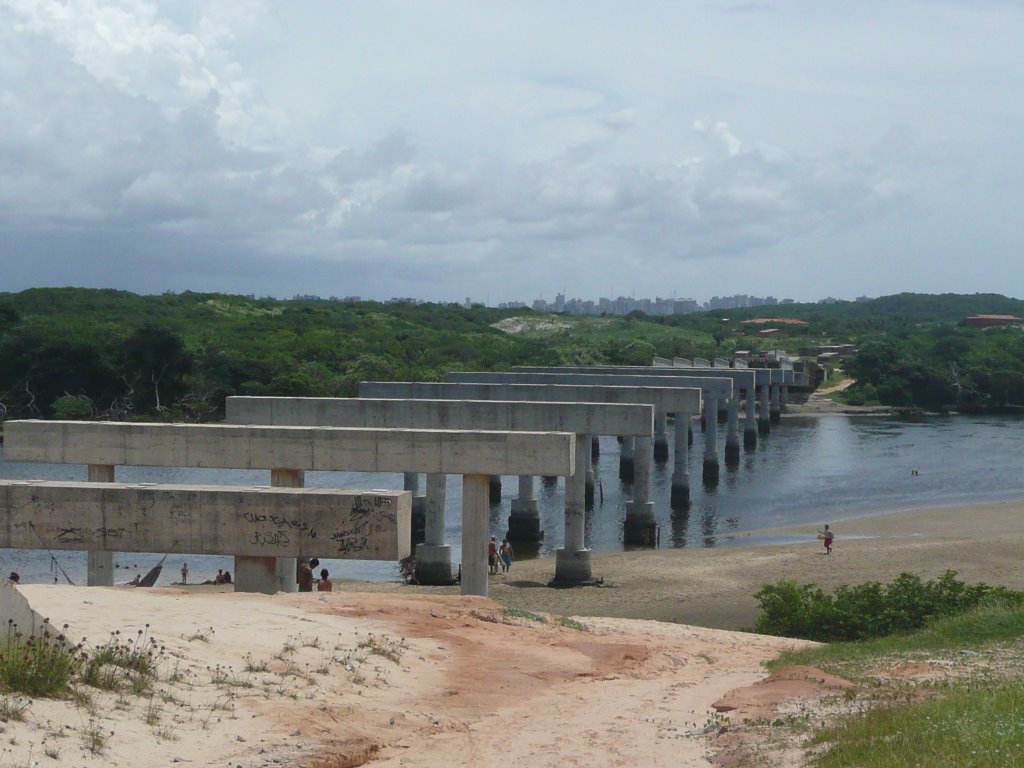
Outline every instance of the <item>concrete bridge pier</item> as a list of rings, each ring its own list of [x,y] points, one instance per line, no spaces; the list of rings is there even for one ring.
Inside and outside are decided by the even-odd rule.
[[[781,412],[780,393],[781,385],[773,383],[770,387],[770,400],[769,411],[771,423],[779,423],[781,419]]]
[[[758,430],[759,434],[766,435],[770,433],[769,398],[769,384],[761,384],[759,387]]]
[[[519,492],[517,497],[511,500],[511,513],[508,519],[508,537],[511,541],[522,542],[537,542],[543,538],[543,532],[540,528],[539,504],[535,494],[535,477],[527,475],[520,475],[518,488]]]
[[[445,474],[431,473],[426,475],[426,492],[424,506],[424,541],[415,546],[415,575],[418,583],[428,585],[446,585],[452,583],[451,546],[444,543],[445,539],[446,495],[447,478]]]
[[[502,477],[499,475],[489,475],[489,502],[493,504],[497,504],[501,502],[502,490]]]
[[[743,443],[745,448],[749,450],[756,448],[758,431],[756,413],[756,386],[745,390],[745,417]]]
[[[424,541],[424,533],[425,497],[420,491],[420,478],[419,473],[405,472],[403,476],[403,489],[412,493],[412,541],[414,545]]]
[[[585,510],[593,510],[594,506],[596,481],[596,474],[592,462],[588,462],[586,471],[585,482]]]
[[[491,476],[484,474],[468,474],[463,476],[462,507],[462,557],[461,594],[487,596],[488,586],[487,550]]]
[[[234,589],[238,592],[253,592],[267,594],[274,594],[278,592],[297,592],[298,559],[236,555],[234,557]],[[271,487],[300,488],[304,487],[304,470],[274,467],[271,471]]]
[[[715,418],[717,407],[716,398],[705,396],[704,401],[704,414],[707,425],[705,432],[703,467],[702,477],[705,484],[716,485],[720,474],[720,467],[717,452],[717,432]]]
[[[592,581],[591,552],[585,545],[585,474],[586,460],[590,450],[589,436],[577,434],[575,444],[575,474],[566,478],[565,493],[565,516],[564,547],[556,550],[555,576],[552,585],[577,585]]]
[[[690,482],[688,470],[689,430],[690,414],[677,413],[674,428],[674,460],[671,490],[670,506],[674,509],[688,509],[690,505]]]
[[[669,455],[667,427],[667,413],[659,409],[655,414],[654,426],[653,456],[655,461],[659,462],[663,462],[667,460]]]
[[[789,385],[784,384],[780,386],[780,411],[784,413],[788,410],[789,396]]]
[[[624,544],[635,546],[655,546],[657,525],[654,513],[654,503],[649,501],[650,470],[652,453],[651,438],[636,437],[636,454],[634,487],[634,499],[626,503],[626,515],[624,523]]]
[[[733,397],[729,399],[727,411],[727,431],[725,447],[725,461],[728,466],[734,466],[738,465],[740,457],[740,444],[738,430],[738,392],[734,392]]]
[[[87,586],[114,586],[114,553],[110,551],[88,551],[87,556]],[[90,482],[104,482],[111,483],[115,482],[115,465],[108,465],[88,464],[87,469],[87,477]]]
[[[620,458],[619,477],[624,482],[630,482],[634,479],[635,465],[635,438],[627,436],[622,439]]]

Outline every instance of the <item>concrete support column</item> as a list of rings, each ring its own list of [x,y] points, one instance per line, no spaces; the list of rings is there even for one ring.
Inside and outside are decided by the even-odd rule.
[[[744,436],[743,440],[745,448],[752,449],[756,447],[757,443],[756,395],[756,386],[745,391],[745,399],[746,415],[744,427]]]
[[[490,475],[464,475],[462,497],[462,559],[461,594],[487,596],[488,592],[488,567],[487,556],[488,526],[490,502]]]
[[[424,541],[425,497],[420,492],[420,474],[405,472],[403,476],[403,489],[412,493],[412,505],[411,528],[412,544],[416,544]]]
[[[769,384],[759,385],[758,433],[766,436],[770,431],[769,400]]]
[[[785,384],[780,385],[780,393],[781,405],[780,410],[783,414],[789,409],[787,408],[789,401],[789,386]]]
[[[720,473],[720,469],[717,451],[717,428],[715,417],[717,410],[717,398],[704,396],[704,414],[707,427],[705,431],[704,447],[703,470],[702,476],[705,483],[717,483]]]
[[[634,499],[626,504],[626,516],[624,524],[624,541],[625,545],[644,546],[654,546],[656,542],[656,531],[657,525],[654,513],[654,504],[649,499],[650,474],[652,450],[652,438],[638,437],[636,441],[636,454],[634,487]]]
[[[589,436],[577,435],[575,442],[575,474],[566,478],[564,547],[556,550],[556,558],[554,583],[567,585],[587,583],[592,579],[590,550],[585,547],[585,467],[589,464],[586,460],[590,449]]]
[[[596,476],[592,460],[588,462],[585,477],[585,508],[591,511],[594,507]]]
[[[674,439],[674,459],[670,503],[673,509],[688,509],[690,504],[690,483],[688,471],[689,427],[691,420],[691,413],[677,413],[675,418]]]
[[[593,459],[597,459],[600,455],[600,436],[594,435],[592,438],[592,452],[591,454]]]
[[[501,502],[502,488],[502,477],[499,475],[491,475],[489,478],[489,502],[493,504],[497,504]]]
[[[445,517],[447,476],[443,474],[428,474],[426,478],[426,492],[424,504],[424,542],[417,545],[415,549],[415,574],[417,581],[421,584],[435,585],[452,583],[451,554],[451,546],[445,543]]]
[[[781,420],[780,389],[780,384],[774,384],[770,386],[770,398],[769,411],[771,423],[777,423]]]
[[[627,482],[632,481],[634,474],[635,452],[635,441],[633,437],[623,437],[621,445],[620,462],[619,476],[622,481]]]
[[[297,591],[297,570],[298,560],[294,558],[281,558],[234,555],[234,591],[239,592],[250,592],[268,594]],[[296,469],[278,468],[271,470],[271,486],[277,487],[298,488],[304,487],[304,471]]]
[[[537,542],[543,538],[543,532],[540,528],[539,504],[535,496],[535,478],[531,476],[519,476],[519,495],[511,501],[511,513],[508,519],[508,538],[512,541],[520,541]]]
[[[108,551],[88,551],[87,556],[87,586],[114,586],[114,552]],[[87,468],[87,477],[90,482],[115,482],[115,465],[96,465],[90,464]]]
[[[653,455],[655,460],[661,462],[666,461],[669,453],[668,446],[667,423],[667,414],[659,409],[655,414],[654,423],[654,434]]]
[[[728,419],[728,400],[724,398],[718,401],[717,414],[717,423],[726,423]]]
[[[725,449],[725,457],[726,463],[734,465],[739,462],[740,452],[740,444],[738,430],[738,400],[739,394],[738,390],[734,390],[733,396],[728,400],[727,409],[727,431]]]

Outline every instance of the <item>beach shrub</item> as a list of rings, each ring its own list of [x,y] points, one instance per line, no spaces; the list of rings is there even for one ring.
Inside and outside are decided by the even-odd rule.
[[[6,638],[0,650],[0,683],[5,689],[36,697],[56,697],[70,691],[72,682],[82,663],[80,654],[81,646],[71,646],[63,633],[57,634],[45,629],[39,636],[31,635],[25,636],[14,622],[9,620],[6,632]]]
[[[760,604],[760,613],[755,623],[755,630],[764,634],[803,638],[825,642],[863,640],[918,629],[934,618],[955,615],[984,604],[1024,606],[1024,593],[982,583],[969,585],[957,579],[955,571],[947,571],[936,579],[925,581],[916,575],[904,572],[888,585],[870,582],[855,586],[839,586],[831,596],[815,584],[798,584],[790,579],[763,586],[755,595]]]

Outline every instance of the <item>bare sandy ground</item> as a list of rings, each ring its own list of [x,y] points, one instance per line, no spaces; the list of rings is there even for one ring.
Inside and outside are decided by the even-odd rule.
[[[446,589],[345,583],[330,595],[238,595],[209,588],[142,590],[30,585],[21,588],[35,608],[96,646],[114,629],[132,638],[141,628],[165,647],[162,679],[150,693],[91,693],[88,701],[34,701],[21,722],[0,723],[0,766],[260,766],[475,766],[485,762],[538,766],[707,766],[718,742],[711,706],[722,701],[755,712],[786,695],[813,699],[815,692],[843,686],[805,669],[765,683],[761,662],[798,642],[731,631],[754,624],[757,587],[782,577],[831,585],[892,578],[904,570],[930,577],[952,568],[965,579],[1024,588],[1019,556],[1024,540],[1024,502],[925,510],[832,523],[838,533],[833,554],[826,557],[810,528],[776,533],[807,538],[804,544],[702,550],[669,550],[594,556],[594,569],[606,586],[556,590],[543,586],[551,575],[552,561],[517,562],[508,576],[491,576],[491,598],[463,598]],[[105,742],[97,754],[88,750],[90,732]]]
[[[798,642],[648,621],[589,618],[584,626],[510,615],[494,601],[482,598],[354,593],[261,596],[179,589],[139,590],[39,585],[22,589],[38,611],[71,624],[73,636],[85,635],[93,647],[105,641],[112,627],[133,638],[142,629],[165,648],[162,681],[143,695],[90,691],[90,701],[33,701],[23,722],[2,723],[1,765],[148,766],[308,766],[312,768],[351,766],[479,766],[483,756],[509,765],[558,766],[706,766],[709,741],[700,731],[709,721],[711,705],[729,691],[762,678],[760,663]],[[97,732],[104,743],[96,753],[88,748]]]

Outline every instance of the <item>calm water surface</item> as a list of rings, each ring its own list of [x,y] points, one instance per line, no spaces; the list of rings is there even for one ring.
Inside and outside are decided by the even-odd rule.
[[[740,532],[798,524],[813,526],[877,511],[1017,498],[1024,498],[1024,472],[1020,471],[1024,448],[1024,421],[1015,417],[930,417],[911,421],[874,417],[833,416],[817,418],[787,418],[751,451],[742,453],[738,467],[723,467],[717,488],[701,487],[702,437],[698,430],[690,455],[692,505],[688,513],[669,510],[672,459],[653,465],[651,500],[655,502],[662,547],[727,547]],[[622,550],[621,524],[632,489],[618,480],[619,447],[614,437],[603,437],[597,467],[596,507],[587,516],[587,542],[596,551]],[[269,471],[252,471],[119,467],[116,479],[128,482],[269,484]],[[538,480],[536,489],[545,537],[536,556],[549,557],[562,544],[564,484]],[[51,582],[57,569],[49,553],[23,550],[0,550],[0,571],[18,570],[25,582]],[[402,477],[396,474],[308,473],[307,486],[350,488],[402,488]],[[5,463],[0,450],[0,478],[28,478],[86,480],[86,466]],[[189,562],[190,581],[211,577],[218,568],[232,569],[231,557],[171,555],[159,583],[177,580],[182,561]],[[335,577],[390,581],[398,576],[395,564],[321,559]],[[448,486],[447,541],[453,545],[453,562],[461,558],[461,477],[450,476]],[[504,532],[511,500],[519,488],[515,477],[505,477],[501,504],[491,505],[491,532],[500,537]],[[148,569],[161,554],[122,554],[116,559],[124,568],[123,582]],[[57,560],[77,584],[85,581],[85,553],[53,552]],[[718,443],[724,447],[724,426],[719,426]],[[519,558],[533,555],[519,547]]]

